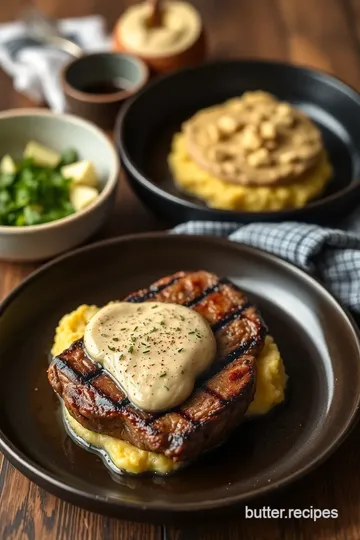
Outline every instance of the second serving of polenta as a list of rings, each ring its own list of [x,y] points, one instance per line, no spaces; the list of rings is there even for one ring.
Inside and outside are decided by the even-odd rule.
[[[181,132],[174,135],[168,161],[175,182],[179,189],[202,200],[210,207],[227,210],[237,210],[253,212],[282,210],[288,208],[300,208],[321,194],[332,176],[332,169],[325,150],[320,132],[313,122],[302,112],[286,103],[280,102],[272,95],[259,91],[246,93],[240,98],[234,98],[222,104],[200,111],[183,124]]]

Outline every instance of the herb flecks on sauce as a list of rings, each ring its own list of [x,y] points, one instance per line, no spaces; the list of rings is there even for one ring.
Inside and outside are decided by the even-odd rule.
[[[140,408],[153,412],[167,410],[183,402],[192,392],[196,379],[212,362],[216,350],[215,339],[209,326],[199,313],[183,306],[166,303],[144,302],[141,306],[128,302],[113,302],[101,310],[91,319],[86,327],[84,341],[87,352],[95,361],[101,362],[122,387],[131,401]]]

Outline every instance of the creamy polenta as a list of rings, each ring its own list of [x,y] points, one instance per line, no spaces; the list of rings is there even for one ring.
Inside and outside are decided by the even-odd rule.
[[[284,401],[287,378],[284,365],[277,345],[271,336],[266,336],[264,348],[257,359],[257,378],[256,389],[254,398],[247,411],[247,416],[263,415],[269,412],[275,406]]]
[[[92,432],[81,425],[65,411],[65,419],[75,433],[88,444],[96,448],[105,450],[116,467],[131,473],[157,472],[163,474],[173,472],[180,466],[163,455],[138,449],[129,443],[110,436]],[[263,350],[257,360],[257,384],[254,399],[247,412],[248,417],[265,414],[284,400],[287,378],[282,360],[277,346],[272,337],[267,335]],[[100,309],[94,305],[81,305],[72,312],[63,316],[58,325],[51,353],[54,356],[59,354],[76,340],[83,337],[86,325],[91,318]]]
[[[86,326],[92,316],[100,309],[94,305],[82,305],[68,314],[64,315],[61,319],[56,329],[54,343],[51,352],[52,356],[56,356],[66,349],[75,341],[84,336]]]
[[[284,185],[262,186],[234,184],[218,178],[202,168],[190,158],[186,147],[184,134],[179,133],[174,136],[171,152],[169,156],[169,164],[175,183],[181,190],[206,202],[208,206],[219,209],[255,212],[264,211],[275,211],[290,208],[299,208],[305,206],[308,202],[321,194],[332,174],[332,168],[324,152],[318,164],[302,178],[290,184]]]
[[[104,450],[116,467],[129,473],[136,474],[147,472],[156,472],[162,474],[166,474],[174,471],[180,467],[176,463],[162,454],[142,450],[134,446],[129,443],[104,434],[96,433],[87,429],[71,416],[64,407],[64,414],[65,420],[75,434],[88,444],[95,448]]]

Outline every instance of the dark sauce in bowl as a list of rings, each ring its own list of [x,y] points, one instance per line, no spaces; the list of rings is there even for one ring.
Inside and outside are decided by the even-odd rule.
[[[110,80],[100,81],[95,81],[87,84],[81,87],[81,91],[90,94],[110,94],[129,90],[132,86],[130,82],[122,79],[114,79]]]

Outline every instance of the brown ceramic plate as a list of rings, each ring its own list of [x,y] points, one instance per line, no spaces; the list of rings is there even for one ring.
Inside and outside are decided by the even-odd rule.
[[[173,236],[152,234],[115,239],[80,249],[44,266],[30,277],[5,300],[0,310],[0,448],[17,468],[34,481],[59,496],[95,511],[133,519],[166,521],[172,519],[206,514],[213,516],[215,512],[277,489],[307,473],[327,457],[343,439],[357,416],[360,392],[360,350],[358,333],[348,315],[322,286],[295,267],[262,252],[223,240],[206,237]],[[102,304],[148,284],[160,277],[180,269],[193,270],[202,268],[227,276],[243,288],[258,305],[281,350],[290,380],[287,403],[262,420],[245,422],[222,447],[206,455],[190,467],[171,477],[149,477],[121,476],[114,480],[99,458],[74,444],[66,435],[59,416],[59,403],[47,381],[46,370],[55,327],[60,317],[82,303]]]

